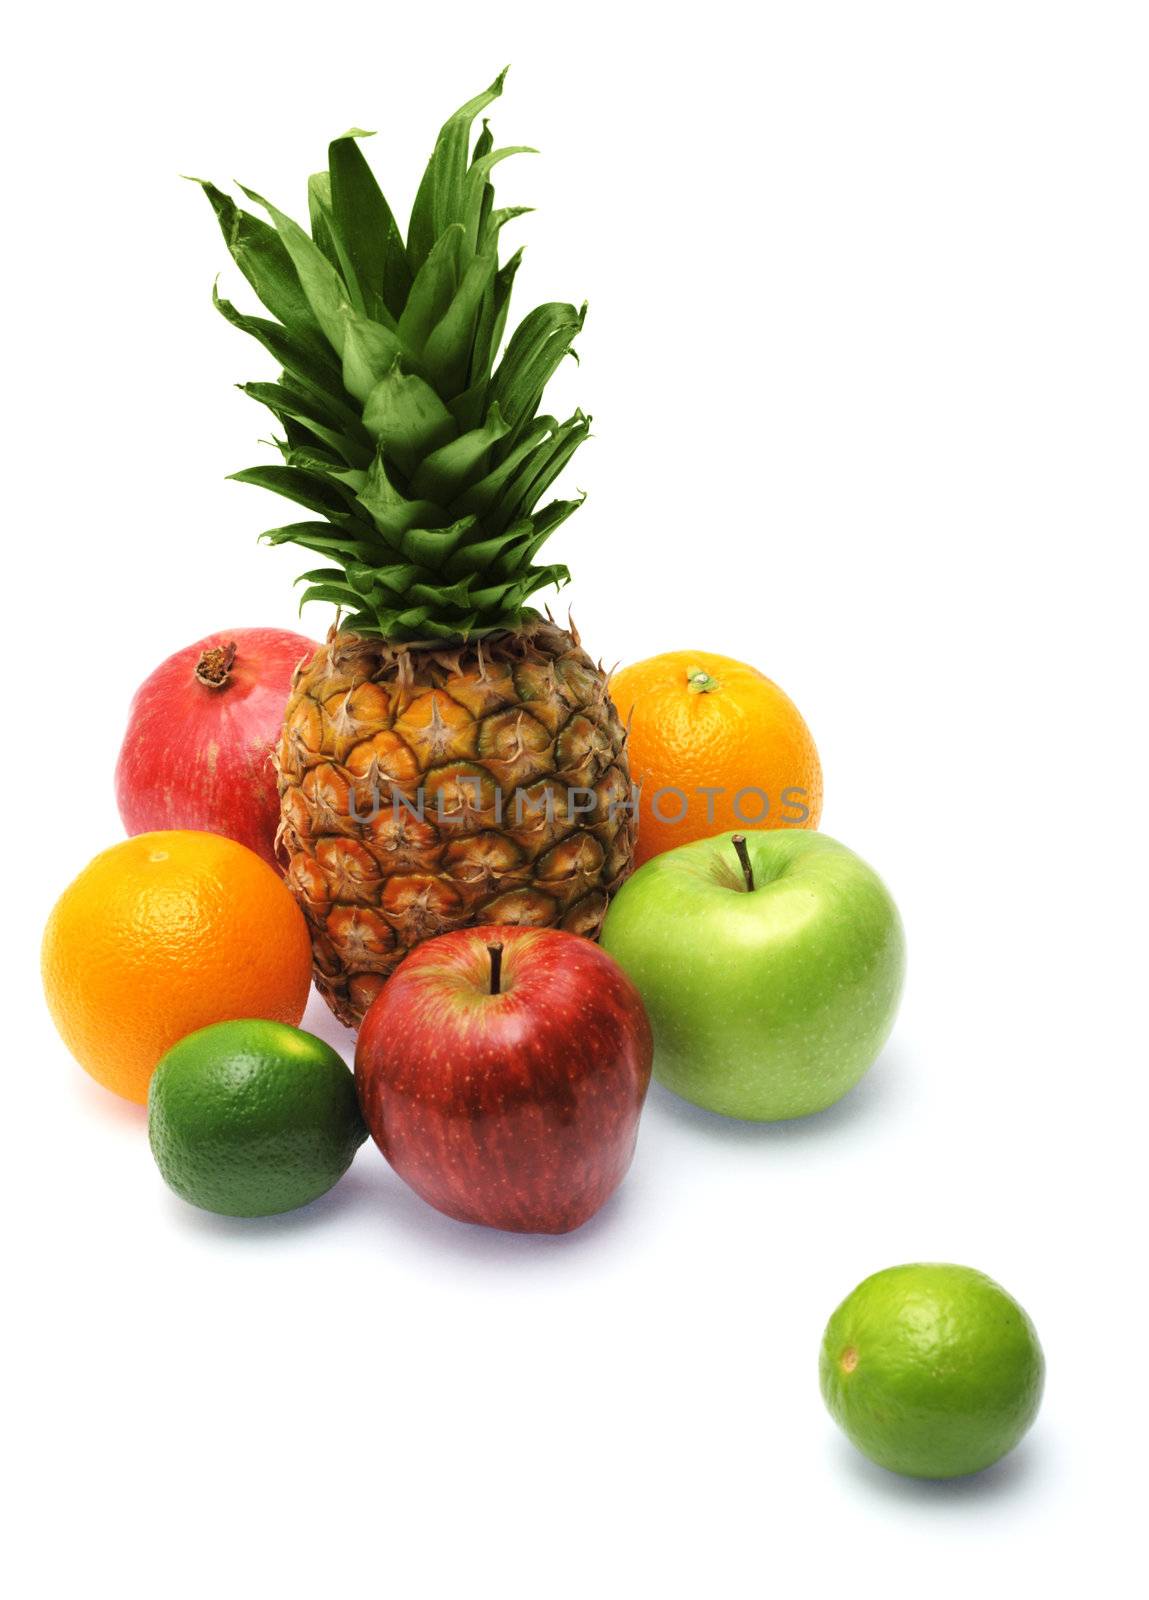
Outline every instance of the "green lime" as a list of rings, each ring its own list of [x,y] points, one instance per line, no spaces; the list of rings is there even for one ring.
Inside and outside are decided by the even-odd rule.
[[[828,1409],[853,1443],[877,1464],[912,1477],[949,1478],[974,1473],[994,1463],[1017,1445],[1037,1415],[1044,1382],[1044,1357],[1033,1325],[1021,1306],[992,1279],[968,1267],[929,1262],[892,1267],[865,1279],[833,1313],[824,1335],[820,1361],[820,1384]]]
[[[218,1023],[186,1036],[161,1059],[150,1084],[148,1122],[151,1149],[165,1181],[180,1197],[203,1209],[231,1216],[269,1215],[298,1208],[326,1193],[343,1175],[366,1136],[351,1071],[337,1053],[320,1039],[289,1025],[265,1020],[242,1020]]]

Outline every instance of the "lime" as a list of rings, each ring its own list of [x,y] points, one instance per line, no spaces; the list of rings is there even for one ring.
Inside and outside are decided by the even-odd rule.
[[[230,1216],[264,1216],[298,1208],[327,1192],[345,1172],[366,1135],[351,1071],[331,1046],[294,1026],[263,1020],[239,1020],[215,1024],[187,1035],[161,1058],[151,1083],[148,1102],[148,1127],[152,1151],[164,1179],[179,1196],[200,1208]]]
[[[888,1268],[864,1280],[833,1313],[824,1335],[820,1363],[820,1387],[829,1410],[856,1447],[881,1466],[912,1477],[949,1478],[974,1473],[994,1463],[1018,1444],[1037,1415],[1044,1382],[1044,1357],[1033,1325],[1021,1306],[993,1280],[971,1267],[928,1262]]]

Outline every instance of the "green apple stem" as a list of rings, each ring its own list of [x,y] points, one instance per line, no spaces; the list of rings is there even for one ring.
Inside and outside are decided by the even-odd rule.
[[[754,892],[755,886],[752,866],[744,834],[737,833],[732,836],[732,842],[737,853],[744,877],[747,892]]]
[[[497,996],[500,992],[500,983],[503,952],[504,947],[500,942],[487,946],[491,962],[490,979],[490,995]]]

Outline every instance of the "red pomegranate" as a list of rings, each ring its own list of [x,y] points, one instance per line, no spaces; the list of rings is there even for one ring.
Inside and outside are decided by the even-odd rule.
[[[249,847],[275,866],[274,843],[279,813],[276,779],[271,754],[279,738],[294,669],[319,648],[311,639],[279,629],[236,629],[213,634],[167,658],[143,683],[134,696],[116,770],[117,803],[129,835],[160,829],[195,829],[223,834]]]

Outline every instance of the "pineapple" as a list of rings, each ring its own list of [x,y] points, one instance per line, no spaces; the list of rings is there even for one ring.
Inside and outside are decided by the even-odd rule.
[[[269,542],[298,544],[325,563],[303,574],[304,598],[339,607],[328,642],[296,675],[278,756],[282,817],[277,848],[312,932],[316,983],[342,1021],[355,1025],[403,955],[422,940],[469,923],[528,923],[596,937],[610,897],[631,868],[636,825],[622,729],[603,672],[582,649],[577,635],[526,604],[536,590],[568,581],[566,567],[535,562],[547,537],[579,507],[582,498],[541,500],[586,436],[590,420],[579,411],[562,422],[539,411],[544,388],[582,328],[585,306],[542,304],[523,319],[499,356],[520,252],[498,263],[499,231],[525,208],[494,209],[491,172],[514,149],[494,147],[486,120],[471,149],[474,120],[502,92],[503,75],[444,124],[417,193],[405,241],[352,132],[330,144],[328,169],[309,180],[310,234],[252,191],[242,191],[271,218],[267,224],[204,182],[231,254],[274,320],[249,317],[215,294],[225,319],[262,343],[282,370],[277,380],[241,386],[279,421],[281,463],[238,472],[236,479],[284,494],[312,515],[262,535]]]

